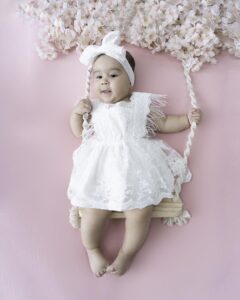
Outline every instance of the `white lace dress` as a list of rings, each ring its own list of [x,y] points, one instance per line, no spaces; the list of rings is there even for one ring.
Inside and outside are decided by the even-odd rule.
[[[139,92],[133,92],[130,101],[123,101],[112,104],[107,104],[98,100],[92,102],[93,107],[90,121],[92,133],[73,153],[73,168],[67,192],[68,197],[73,206],[89,208],[95,208],[116,211],[123,211],[138,208],[143,208],[151,204],[158,205],[163,198],[172,198],[177,177],[181,176],[184,183],[191,180],[192,175],[189,169],[185,166],[182,156],[174,149],[164,141],[154,137],[156,127],[151,116],[151,111],[158,113],[160,117],[165,115],[161,108],[166,105],[166,96]]]

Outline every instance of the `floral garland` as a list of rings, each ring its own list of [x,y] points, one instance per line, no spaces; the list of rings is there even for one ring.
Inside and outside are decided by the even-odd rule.
[[[185,0],[181,1],[173,0],[160,1],[156,0],[134,0],[130,1],[122,0],[28,0],[20,3],[18,7],[18,13],[40,22],[39,41],[36,49],[40,58],[51,60],[55,59],[60,53],[68,54],[74,47],[79,55],[85,47],[91,44],[100,44],[103,37],[111,30],[119,30],[122,35],[122,41],[144,48],[150,49],[153,53],[163,51],[172,55],[184,63],[190,63],[193,71],[198,71],[205,62],[216,63],[216,55],[225,50],[236,57],[240,57],[240,2],[236,0]]]

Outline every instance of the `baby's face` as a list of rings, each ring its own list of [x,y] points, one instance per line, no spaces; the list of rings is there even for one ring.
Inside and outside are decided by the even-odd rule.
[[[132,89],[128,75],[124,69],[118,61],[106,55],[103,55],[96,59],[93,65],[93,87],[97,98],[102,101],[108,103],[112,103],[120,101],[125,98],[130,97]]]

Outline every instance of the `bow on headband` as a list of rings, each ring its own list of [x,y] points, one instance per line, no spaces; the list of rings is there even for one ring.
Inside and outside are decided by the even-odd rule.
[[[127,73],[132,86],[134,85],[134,73],[129,63],[126,58],[126,49],[125,49],[121,46],[119,46],[120,42],[120,32],[118,31],[111,31],[103,38],[101,46],[93,45],[91,45],[85,48],[80,57],[80,62],[85,65],[87,66],[92,65],[95,58],[96,57],[100,54],[105,54],[117,60],[123,67]]]

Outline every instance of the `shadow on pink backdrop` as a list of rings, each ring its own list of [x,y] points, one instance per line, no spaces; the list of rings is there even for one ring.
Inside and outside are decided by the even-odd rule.
[[[239,299],[239,262],[240,244],[238,236],[240,206],[238,197],[239,175],[238,169],[240,164],[239,153],[240,148],[239,129],[240,106],[239,95],[240,60],[230,56],[225,52],[218,56],[218,65],[205,65],[193,78],[196,94],[203,113],[202,121],[198,127],[189,161],[189,167],[193,174],[193,180],[183,186],[182,195],[186,207],[193,214],[190,223],[182,227],[166,227],[158,220],[153,220],[148,240],[136,257],[127,273],[121,277],[106,274],[103,278],[95,278],[90,271],[86,254],[81,243],[79,231],[72,228],[68,222],[68,212],[70,205],[66,192],[72,167],[72,152],[80,145],[80,140],[74,137],[69,127],[69,116],[75,101],[84,97],[86,73],[86,68],[80,64],[75,51],[52,62],[40,60],[35,51],[36,27],[18,17],[15,13],[13,4],[5,2],[2,6],[0,31],[1,37],[0,77],[1,107],[0,114],[1,148],[0,259],[0,300],[35,300],[120,299],[211,300]],[[153,55],[149,51],[126,44],[127,49],[134,55],[136,62],[136,79],[135,90],[167,94],[169,101],[166,113],[185,113],[190,107],[182,66],[179,61],[163,53]],[[105,233],[103,248],[108,258],[113,259],[119,249],[123,236],[123,220],[110,220]],[[183,153],[188,131],[158,136]]]

